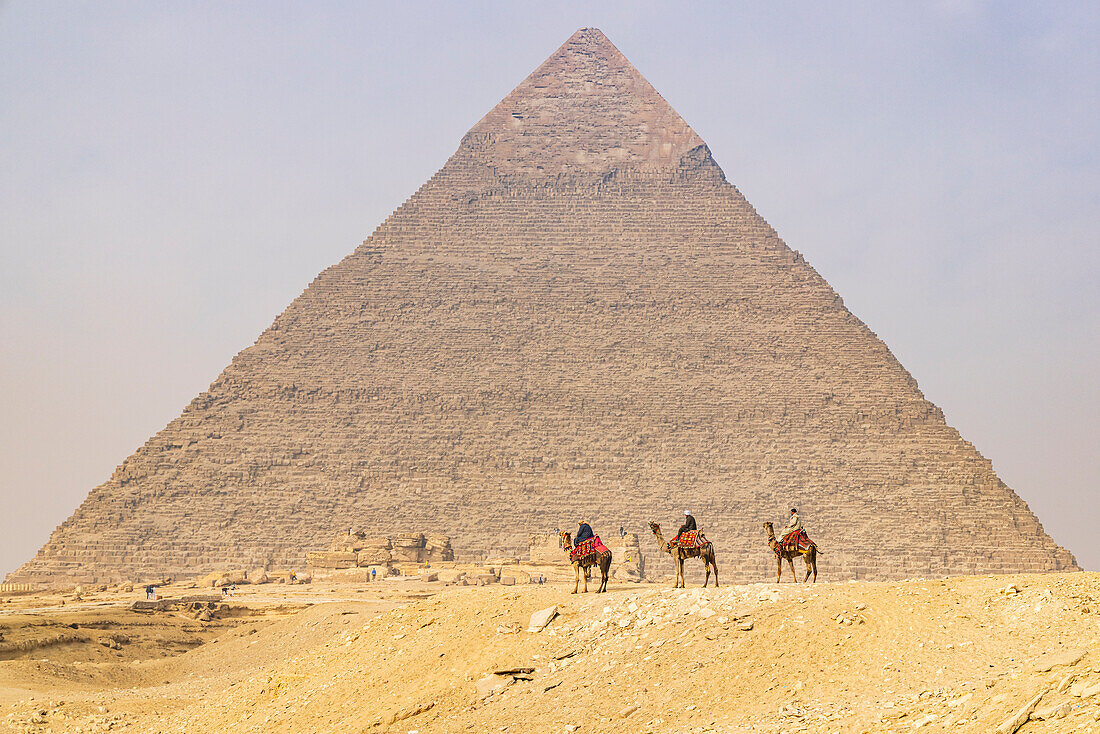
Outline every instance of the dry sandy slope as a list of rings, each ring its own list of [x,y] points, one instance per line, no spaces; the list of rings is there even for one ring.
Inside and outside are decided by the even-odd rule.
[[[353,614],[354,604],[321,605],[250,635],[234,633],[169,662],[157,661],[157,672],[176,676],[170,683],[143,691],[141,700],[158,708],[127,705],[117,727],[141,732],[563,732],[579,725],[579,732],[904,732],[917,731],[990,732],[1034,696],[1048,689],[1038,708],[1067,702],[1064,718],[1026,723],[1020,732],[1100,732],[1100,693],[1083,698],[1071,694],[1100,680],[1100,574],[976,577],[874,584],[754,585],[683,591],[649,585],[620,585],[605,595],[570,596],[563,587],[453,588],[382,615]],[[517,682],[479,701],[474,684],[493,669],[535,667],[533,682]],[[516,622],[525,627],[532,611],[558,604],[562,613],[543,633],[507,632]],[[1085,648],[1079,661],[1039,673],[1035,664],[1046,652]],[[135,690],[102,691],[104,705],[137,701]],[[75,725],[58,721],[29,731],[76,731]],[[24,709],[17,709],[11,727],[25,729]],[[1020,593],[1001,592],[1012,583]]]

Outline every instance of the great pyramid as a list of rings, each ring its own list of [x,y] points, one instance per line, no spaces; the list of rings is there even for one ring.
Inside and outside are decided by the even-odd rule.
[[[1076,569],[1074,557],[1049,537],[1027,506],[924,397],[911,376],[799,253],[790,249],[726,178],[706,145],[599,30],[582,28],[467,133],[451,159],[350,255],[325,271],[171,423],[125,461],[9,580],[137,578],[155,573],[196,574],[214,567],[293,566],[346,526],[384,535],[411,529],[451,534],[458,558],[524,552],[529,533],[570,527],[582,516],[607,535],[625,527],[643,534],[650,518],[672,525],[690,508],[716,545],[724,581],[768,579],[775,570],[760,522],[781,519],[796,505],[825,554],[820,563],[824,580]]]

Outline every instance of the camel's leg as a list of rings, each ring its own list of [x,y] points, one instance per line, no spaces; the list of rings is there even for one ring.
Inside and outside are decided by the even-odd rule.
[[[574,589],[570,594],[576,594],[578,590],[580,575],[580,568],[579,564],[574,564],[575,578],[575,584]]]
[[[708,586],[711,573],[709,564],[704,558],[705,574],[704,589]]]
[[[777,554],[777,583],[780,583],[781,579],[782,565],[782,556]]]
[[[686,584],[684,577],[684,558],[678,554],[676,560],[677,567],[676,576],[676,588],[685,588]]]
[[[810,556],[812,560],[813,578],[813,582],[816,583],[817,574],[816,555],[816,548]]]
[[[719,587],[718,572],[716,561],[712,552],[709,562],[713,569],[716,586],[717,589]]]
[[[805,554],[804,559],[806,568],[805,575],[803,582],[804,583],[808,581],[811,573],[812,563],[810,554]]]
[[[787,559],[791,572],[792,578],[797,584],[797,575],[794,568],[793,563],[793,557],[789,556],[788,555]]]
[[[587,593],[587,586],[589,575],[587,567],[586,572],[583,578],[583,593]]]

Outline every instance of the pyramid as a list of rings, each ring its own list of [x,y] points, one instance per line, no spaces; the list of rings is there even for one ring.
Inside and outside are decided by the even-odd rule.
[[[850,312],[825,280],[776,233],[725,177],[707,146],[598,29],[581,29],[466,134],[454,156],[352,253],[324,272],[172,422],[120,465],[10,580],[113,580],[160,574],[193,575],[220,567],[294,566],[346,527],[381,535],[410,531],[448,533],[459,559],[524,553],[530,533],[573,527],[582,516],[607,535],[622,526],[647,536],[646,520],[673,524],[690,508],[717,548],[724,581],[769,579],[775,568],[760,523],[783,520],[796,505],[823,552],[822,577],[830,580],[1076,569],[1074,557],[1050,538],[1024,502],[996,476],[990,462],[951,428],[882,341]]]

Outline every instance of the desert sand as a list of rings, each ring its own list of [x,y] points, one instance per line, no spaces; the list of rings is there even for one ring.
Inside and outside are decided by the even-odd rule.
[[[896,582],[770,583],[674,590],[669,583],[612,583],[607,594],[573,594],[561,568],[547,584],[465,586],[407,576],[369,583],[319,580],[308,585],[243,585],[230,598],[187,584],[162,588],[162,600],[213,594],[211,602],[192,602],[161,611],[137,612],[129,607],[145,597],[142,589],[93,592],[8,596],[0,606],[0,731],[27,732],[703,732],[1097,732],[1100,723],[1100,573],[960,577]],[[533,613],[551,608],[557,615],[540,631],[529,626]]]

